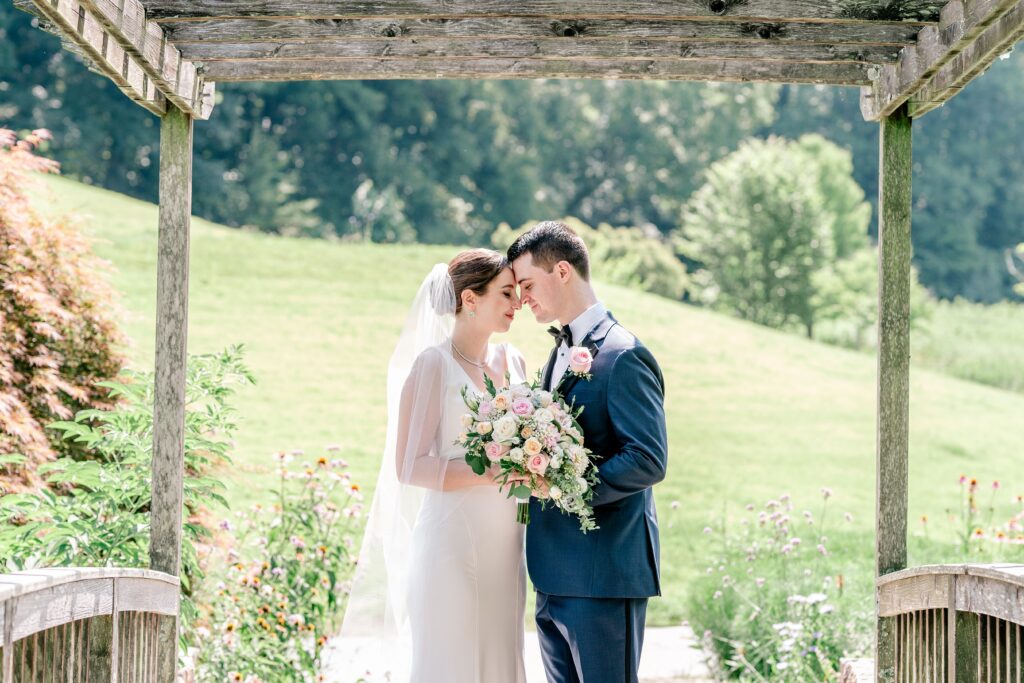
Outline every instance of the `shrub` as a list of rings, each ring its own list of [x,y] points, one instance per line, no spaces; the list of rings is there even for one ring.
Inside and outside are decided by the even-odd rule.
[[[149,561],[152,446],[153,373],[127,372],[125,382],[105,382],[103,386],[121,401],[115,409],[80,411],[72,421],[54,423],[51,427],[85,448],[90,459],[78,461],[66,457],[39,468],[47,483],[64,492],[63,496],[50,488],[0,497],[0,513],[7,523],[0,528],[0,568],[10,571],[37,567],[78,566],[148,567]],[[232,348],[222,353],[192,357],[188,364],[187,387],[182,565],[182,621],[187,625],[195,618],[192,597],[202,574],[196,545],[211,534],[202,516],[208,506],[225,506],[222,483],[209,473],[214,466],[230,461],[228,451],[234,427],[233,412],[228,403],[236,383],[253,381],[241,358],[241,348]],[[192,639],[188,627],[182,631],[186,643]],[[23,460],[24,456],[13,455],[6,458],[8,462]]]
[[[203,595],[196,663],[197,680],[296,681],[313,680],[320,668],[320,653],[342,612],[343,599],[351,588],[347,580],[354,565],[353,538],[362,508],[359,488],[344,470],[348,464],[327,454],[295,471],[286,466],[292,455],[278,453],[280,484],[270,506],[255,504],[248,513],[236,512],[237,531],[229,519],[220,524],[225,533],[235,532],[234,538],[227,538],[220,544],[227,547],[218,558],[227,568],[209,595]]]
[[[561,219],[576,231],[588,246],[594,276],[601,281],[639,289],[673,299],[681,299],[687,290],[689,283],[685,267],[656,229],[645,230],[637,227],[613,227],[607,224],[601,224],[594,228],[572,217]],[[532,222],[514,230],[506,224],[499,226],[492,236],[492,243],[497,249],[506,250],[517,237],[531,228],[536,223]]]
[[[47,434],[43,426],[54,420],[65,419],[86,408],[109,408],[112,402],[103,381],[114,378],[124,364],[118,348],[125,342],[113,321],[112,291],[101,276],[106,264],[90,254],[88,244],[67,217],[53,218],[34,209],[29,196],[34,172],[57,172],[57,164],[34,155],[34,149],[49,137],[45,131],[37,131],[20,141],[10,130],[0,129],[0,454],[20,453],[25,456],[15,474],[2,477],[8,489],[19,490],[40,484],[36,467],[55,458],[58,452],[71,453],[71,445]]]
[[[698,633],[702,633],[723,676],[752,681],[815,681],[837,679],[841,657],[866,651],[871,645],[873,614],[869,605],[858,611],[843,600],[844,578],[833,570],[825,525],[828,500],[832,492],[822,488],[823,504],[817,519],[810,511],[795,516],[789,495],[768,502],[755,516],[753,504],[747,506],[748,515],[741,519],[738,529],[719,528],[717,551],[707,559],[707,573],[696,582],[689,601],[689,618]],[[716,533],[709,527],[704,530],[709,535]]]

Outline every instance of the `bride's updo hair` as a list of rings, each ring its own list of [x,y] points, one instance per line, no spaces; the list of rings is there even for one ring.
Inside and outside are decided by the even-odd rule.
[[[479,295],[485,294],[489,283],[501,273],[509,264],[505,256],[496,251],[482,248],[476,248],[463,251],[456,255],[448,264],[448,271],[454,287],[455,301],[455,314],[459,313],[462,309],[462,293],[467,289]]]

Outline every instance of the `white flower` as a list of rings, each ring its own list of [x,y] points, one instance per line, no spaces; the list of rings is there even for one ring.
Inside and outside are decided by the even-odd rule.
[[[550,410],[543,408],[539,408],[534,414],[534,419],[539,425],[544,424],[549,424],[553,421],[554,417]]]
[[[525,461],[525,454],[522,448],[517,447],[510,450],[509,456],[514,463],[520,464]]]
[[[534,396],[536,400],[540,407],[546,407],[552,404],[553,398],[551,393],[547,391],[538,391]]]
[[[556,485],[550,486],[550,492],[549,494],[551,499],[557,501],[562,498],[562,491],[560,487]]]
[[[517,419],[512,415],[506,415],[493,424],[493,440],[501,442],[507,442],[516,437],[518,430],[518,426]]]
[[[563,456],[557,453],[557,451],[552,457],[550,462],[550,466],[556,470],[560,469],[563,463]]]
[[[525,398],[530,396],[530,391],[529,387],[525,384],[516,384],[511,387],[511,393],[513,397],[518,398]]]
[[[467,413],[461,416],[461,422],[463,427],[467,428],[467,429],[473,425],[474,419],[472,415]]]
[[[589,483],[586,479],[582,477],[578,477],[577,482],[580,492],[586,492],[589,488]]]
[[[475,425],[475,430],[478,434],[485,435],[491,433],[492,429],[492,424],[489,422],[480,422]]]

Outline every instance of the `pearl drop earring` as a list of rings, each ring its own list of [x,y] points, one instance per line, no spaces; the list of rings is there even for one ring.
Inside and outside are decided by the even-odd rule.
[[[468,314],[470,318],[474,318],[476,315],[475,311],[470,310]]]

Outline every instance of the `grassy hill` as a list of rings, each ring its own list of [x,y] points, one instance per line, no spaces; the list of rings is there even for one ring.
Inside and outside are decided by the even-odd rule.
[[[703,526],[786,492],[792,493],[797,509],[820,510],[820,487],[834,488],[832,520],[852,512],[854,522],[834,522],[830,533],[851,588],[870,600],[875,479],[875,363],[873,357],[826,346],[653,296],[597,283],[599,293],[619,319],[652,349],[665,370],[671,453],[669,478],[656,488],[663,536],[664,597],[651,603],[651,621],[668,624],[681,618],[688,579],[703,571]],[[197,219],[193,225],[191,264],[190,353],[209,352],[242,342],[259,385],[242,390],[237,402],[242,418],[233,468],[223,473],[233,502],[244,506],[258,499],[269,481],[272,451],[300,449],[312,455],[328,444],[340,444],[359,481],[371,488],[384,439],[384,376],[388,358],[416,287],[433,263],[450,259],[457,248],[326,243],[232,230]],[[926,513],[936,518],[959,501],[958,475],[1003,480],[1006,494],[1024,493],[1020,445],[1024,396],[916,369],[912,375],[910,493],[911,521]],[[113,283],[124,295],[133,364],[150,367],[154,345],[156,207],[56,177],[49,180],[54,208],[81,213],[99,254],[114,263]],[[533,370],[544,361],[550,340],[527,311],[521,312],[508,338],[524,351]],[[912,546],[911,563],[927,559]]]

